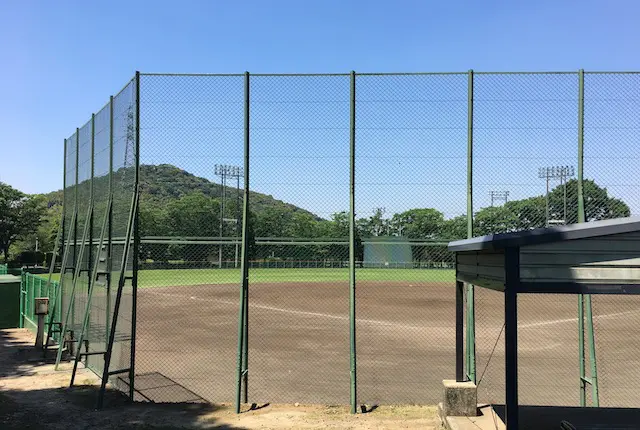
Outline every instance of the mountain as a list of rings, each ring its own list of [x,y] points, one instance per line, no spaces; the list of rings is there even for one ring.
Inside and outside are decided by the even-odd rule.
[[[167,164],[159,165],[140,165],[140,174],[141,206],[146,202],[153,204],[164,204],[195,192],[200,192],[207,197],[215,199],[220,199],[222,192],[222,185],[192,174],[175,166]],[[258,214],[268,208],[275,208],[286,212],[307,214],[320,222],[321,218],[306,210],[289,203],[273,198],[272,196],[250,191],[250,203],[252,212]],[[236,184],[228,182],[225,195],[228,205],[234,206],[237,198]],[[242,188],[240,194],[240,204],[242,204]]]
[[[223,186],[169,164],[161,165],[141,165],[139,178],[140,190],[140,212],[143,223],[142,227],[145,235],[203,235],[213,236],[218,235],[219,208]],[[250,191],[250,209],[255,225],[257,235],[284,236],[296,234],[296,226],[305,221],[315,224],[325,224],[325,220],[306,210],[264,194]],[[133,168],[122,168],[113,173],[113,189],[114,225],[120,235],[124,235],[131,199],[131,191],[133,187],[134,173]],[[78,221],[81,230],[89,202],[91,181],[81,181],[77,188],[71,188],[67,190],[68,208],[72,207],[76,191],[78,198]],[[94,219],[101,219],[105,209],[109,187],[109,176],[97,176],[93,182],[94,208]],[[225,202],[224,219],[234,219],[240,216],[243,202],[242,189],[238,195],[235,182],[225,186]],[[50,213],[59,212],[64,198],[62,189],[41,196],[46,201]],[[100,222],[94,222],[94,228],[99,229]],[[57,222],[51,228],[57,231]],[[233,230],[232,224],[226,230]],[[191,228],[186,228],[186,224],[191,224]]]

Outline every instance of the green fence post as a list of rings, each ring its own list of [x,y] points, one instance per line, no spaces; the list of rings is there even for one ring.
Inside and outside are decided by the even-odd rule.
[[[28,305],[27,311],[30,319],[33,321],[33,309],[35,293],[35,278],[32,274],[27,274],[28,278],[32,279],[31,280],[30,293],[30,302]]]
[[[135,147],[135,187],[137,196],[136,209],[134,215],[133,237],[132,276],[132,304],[131,327],[130,355],[129,378],[129,397],[130,401],[134,401],[135,381],[136,338],[137,322],[137,294],[138,282],[139,260],[140,236],[139,232],[140,204],[139,191],[140,175],[140,72],[136,70],[135,79]]]
[[[112,270],[113,266],[112,261],[112,232],[113,210],[112,205],[109,210],[107,251],[107,273],[105,281],[106,281],[106,308],[105,312],[106,316],[105,327],[105,349],[109,342],[111,303],[111,290]],[[109,107],[110,114],[109,119],[109,164],[108,187],[108,197],[109,201],[112,201],[113,188],[113,157],[114,135],[113,106],[113,96],[110,96]]]
[[[24,292],[25,284],[25,278],[24,274],[21,274],[20,291],[19,303],[20,309],[19,328],[24,328],[24,296],[25,290]],[[1,271],[0,274],[2,274]]]
[[[349,228],[349,280],[350,290],[349,294],[350,348],[350,394],[351,414],[357,413],[357,375],[356,346],[356,273],[355,262],[356,258],[355,254],[356,238],[355,211],[355,158],[356,126],[356,73],[352,70],[350,80],[350,192],[349,197],[350,205]]]
[[[74,205],[74,210],[78,210],[79,178],[79,128],[76,128],[76,136],[75,165]],[[77,267],[82,264],[78,257],[78,220],[77,216],[74,225],[74,236],[73,240],[74,244],[73,260],[74,274]],[[71,310],[71,314],[72,328],[75,322],[75,296],[71,296],[69,301],[73,303]],[[85,224],[87,221],[85,218]],[[63,333],[63,339],[65,334]]]
[[[245,71],[244,82],[244,181],[243,206],[242,233],[241,262],[241,281],[239,311],[238,326],[238,345],[237,360],[236,383],[236,413],[240,413],[241,399],[243,380],[246,394],[248,379],[248,364],[245,360],[248,356],[248,335],[247,331],[248,327],[248,299],[249,269],[248,265],[249,237],[249,183],[250,131],[250,73]]]
[[[467,136],[467,238],[473,238],[473,128],[474,98],[474,74],[473,70],[469,70],[468,75],[468,99]],[[471,284],[467,284],[467,325],[466,348],[466,373],[470,380],[476,383],[475,337],[475,303],[474,286]]]
[[[57,294],[57,310],[56,321],[61,321],[62,315],[62,310],[63,294],[61,286],[62,285],[60,282],[56,282],[56,287],[59,292],[59,294]],[[62,338],[61,333],[58,333],[58,343],[62,342]]]
[[[578,82],[579,86],[578,95],[578,158],[577,162],[578,166],[577,173],[577,202],[578,206],[577,211],[577,219],[579,223],[584,221],[583,178],[583,148],[584,142],[583,135],[584,131],[583,127],[584,101],[583,73],[581,69],[578,73]],[[584,295],[580,294],[578,298],[578,315],[579,357],[580,404],[580,406],[586,406],[586,375],[585,360],[584,337]]]
[[[580,390],[580,398],[581,406],[586,406],[586,383],[589,382],[592,388],[592,406],[599,407],[599,397],[594,330],[593,320],[592,303],[591,295],[579,295],[579,304],[578,308],[579,316],[579,338]],[[578,73],[579,88],[578,103],[578,167],[577,171],[578,205],[578,223],[586,222],[586,214],[585,210],[583,186],[584,170],[584,70],[580,69]],[[587,381],[586,373],[585,354],[584,345],[585,315],[587,320],[587,340],[589,345],[590,377]]]

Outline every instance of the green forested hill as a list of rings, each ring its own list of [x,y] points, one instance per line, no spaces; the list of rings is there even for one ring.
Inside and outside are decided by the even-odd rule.
[[[209,198],[220,199],[222,193],[221,184],[212,182],[204,178],[196,176],[173,165],[164,164],[160,165],[141,165],[140,170],[141,204],[147,203],[157,205],[164,205],[170,202],[194,193],[200,193]],[[276,209],[293,213],[300,213],[320,219],[310,212],[291,204],[276,199],[271,196],[255,192],[250,192],[251,212],[258,213],[267,209]],[[226,191],[226,204],[230,206],[225,210],[225,216],[232,217],[237,197],[236,184],[227,182]],[[242,200],[242,190],[240,190],[240,200]],[[240,187],[244,186],[241,180]]]
[[[222,193],[222,186],[172,165],[140,165],[140,206],[142,235],[151,236],[218,236]],[[250,210],[254,220],[255,233],[260,236],[315,236],[329,231],[320,227],[329,223],[309,211],[266,195],[251,191],[250,196]],[[133,169],[119,169],[113,176],[114,188],[114,211],[119,231],[127,217],[126,213],[130,205],[133,182]],[[242,208],[242,189],[239,196],[234,182],[225,186],[225,199],[224,218],[232,221],[226,221],[223,236],[236,236],[234,220],[240,215]],[[107,175],[94,178],[93,186],[95,206],[94,217],[100,220],[106,206],[109,184]],[[81,223],[89,200],[90,181],[81,181],[77,188],[78,200],[78,216]],[[59,190],[41,196],[47,201],[50,212],[59,211],[63,201],[63,191]],[[68,207],[72,207],[76,191],[73,187],[67,191]]]

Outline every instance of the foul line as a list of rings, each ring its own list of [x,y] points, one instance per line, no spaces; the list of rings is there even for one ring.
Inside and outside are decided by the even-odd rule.
[[[259,309],[304,316],[313,317],[319,317],[337,320],[348,321],[348,316],[337,315],[315,312],[303,311],[253,303],[249,302],[249,307]],[[420,326],[400,324],[388,321],[355,318],[357,322],[389,327],[393,327],[422,330],[435,328],[432,326]],[[165,293],[149,289],[148,291],[158,295],[180,298],[188,300],[196,300],[208,302],[216,302],[236,306],[239,302],[220,299],[202,298],[177,294]],[[574,322],[578,322],[579,318],[575,317],[572,318],[560,319],[523,324],[519,324],[517,328],[532,328],[560,324]],[[593,316],[594,320],[618,317],[640,312],[640,308],[635,310]]]
[[[315,312],[303,311],[252,303],[250,302],[248,307],[259,309],[304,316],[313,317],[320,317],[337,320],[348,321],[349,317],[347,316],[337,315]],[[435,327],[420,326],[400,324],[388,321],[356,318],[357,323],[358,322],[381,326],[414,329],[419,330],[432,329]],[[211,302],[216,302],[230,305],[237,306],[239,302],[220,299],[200,298],[193,296],[189,296],[178,294],[165,293],[149,290],[156,294],[171,297],[178,297],[183,299],[187,299]]]
[[[573,318],[559,319],[555,320],[545,321],[538,322],[518,325],[519,328],[528,328],[559,324],[579,321],[578,316]],[[620,316],[636,313],[640,311],[640,309],[615,313],[600,315],[594,315],[593,318],[594,320],[610,318],[614,318]]]

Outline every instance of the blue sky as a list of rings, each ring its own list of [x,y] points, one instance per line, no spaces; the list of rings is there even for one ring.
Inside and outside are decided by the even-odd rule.
[[[640,70],[640,58],[636,55],[640,32],[636,20],[640,7],[635,1],[437,2],[319,1],[179,2],[4,2],[0,3],[0,50],[4,67],[0,68],[0,179],[28,193],[52,191],[62,186],[62,143],[139,70],[145,72],[253,73],[440,71],[489,71],[606,70]],[[361,102],[358,162],[358,211],[362,216],[379,206],[393,212],[414,207],[438,207],[451,217],[464,211],[464,147],[456,146],[466,135],[460,82],[454,77],[437,81],[402,79],[364,81],[359,87]],[[324,96],[316,110],[269,107],[256,111],[254,124],[292,121],[319,129],[294,132],[255,131],[254,188],[325,215],[347,207],[345,146],[330,147],[344,139],[345,78],[336,78],[327,90],[315,80],[265,80],[255,84],[258,92],[263,84],[265,98],[289,94],[312,105]],[[487,126],[476,134],[476,207],[486,206],[490,189],[509,189],[514,199],[544,191],[536,175],[538,165],[573,164],[574,131],[554,127],[563,119],[574,118],[573,78],[559,76],[552,81],[553,94],[536,94],[534,77],[504,89],[541,103],[491,105],[501,81],[484,77],[476,91],[480,120]],[[637,78],[598,78],[611,89],[610,94],[593,94],[587,113],[594,128],[587,131],[585,173],[607,186],[613,194],[625,198],[638,213],[638,177],[621,174],[621,168],[637,166],[637,102],[619,100],[614,108],[602,101],[614,94],[624,98],[639,88]],[[177,157],[162,148],[170,143],[169,126],[142,158],[150,162],[170,162],[206,177],[214,162],[238,163],[240,145],[229,151],[214,149],[204,156]],[[449,101],[446,117],[438,108],[423,108],[421,115],[449,130],[375,131],[374,123],[393,128],[393,121],[419,122],[408,100],[420,92],[413,87],[431,89],[430,98]],[[391,110],[374,97],[386,92],[402,93],[406,102]],[[237,131],[226,136],[190,131],[180,145],[194,144],[193,137],[238,140]],[[530,127],[536,120],[554,130],[536,130],[523,137],[512,124]],[[412,142],[426,142],[434,145],[425,149]],[[294,151],[305,138],[309,147]],[[328,121],[341,130],[327,131]],[[602,151],[603,142],[613,150]],[[149,107],[149,122],[155,117]]]

